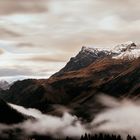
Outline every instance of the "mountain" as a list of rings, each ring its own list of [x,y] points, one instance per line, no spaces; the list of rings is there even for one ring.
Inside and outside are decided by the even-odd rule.
[[[98,91],[98,88],[120,74],[125,71],[130,67],[131,63],[130,61],[126,61],[115,59],[105,58],[103,59],[95,62],[87,67],[83,69],[66,73],[60,77],[52,77],[46,80],[41,80],[29,79],[15,82],[10,88],[10,89],[0,94],[1,98],[11,103],[17,104],[28,108],[36,108],[44,112],[53,114],[57,114],[61,113],[59,111],[58,104],[64,106],[69,109],[74,111],[77,116],[83,117],[90,118],[90,110],[92,105],[93,109],[95,105],[96,106],[96,110],[94,110],[95,113],[98,112],[100,107],[103,107],[96,102],[94,98],[97,95],[102,91]],[[112,93],[112,96],[116,96],[116,94]],[[56,108],[53,107],[55,104]]]
[[[81,50],[76,56],[71,58],[69,62],[68,62],[64,68],[63,68],[58,72],[51,76],[54,77],[55,75],[55,77],[63,75],[66,71],[67,72],[78,70],[82,68],[84,68],[88,66],[92,63],[96,61],[98,58],[98,60],[112,55],[112,52],[110,51],[104,50],[100,50],[96,48],[88,48],[84,46],[83,46]]]
[[[134,43],[130,42],[116,46],[114,50],[106,50],[89,48],[83,47],[81,51],[72,59],[68,62],[64,68],[54,75],[49,78],[45,80],[27,79],[22,81],[18,81],[13,84],[9,89],[1,92],[0,97],[6,101],[26,107],[31,108],[36,108],[46,113],[55,114],[59,114],[60,106],[64,106],[70,110],[72,110],[74,114],[78,116],[90,119],[91,112],[96,113],[105,107],[97,102],[96,96],[103,93],[109,95],[119,98],[123,96],[133,95],[133,97],[139,96],[140,82],[140,58],[134,55],[134,51],[139,50],[139,46]],[[123,54],[127,54],[127,57],[121,58],[123,57],[117,57]],[[134,56],[132,59],[132,53]]]
[[[140,46],[135,43],[131,41],[116,46],[112,49],[106,49],[90,47],[91,48],[83,46],[81,50],[76,56],[71,58],[69,62],[68,62],[64,68],[63,68],[58,72],[51,76],[54,77],[60,76],[67,72],[78,70],[84,68],[88,66],[92,63],[93,63],[97,60],[109,57],[116,59],[129,59],[138,58],[140,55]]]
[[[43,99],[45,95],[45,89],[46,87],[41,84],[44,84],[45,80],[28,79],[26,80],[18,81],[13,84],[9,89],[9,90],[2,91],[0,95],[1,97],[2,98],[8,102],[9,102],[20,105],[27,107],[31,107],[38,108],[36,107],[40,108],[40,105],[42,109],[43,107]],[[46,108],[47,104],[47,103],[44,103]],[[40,99],[42,102],[42,104],[40,104]]]

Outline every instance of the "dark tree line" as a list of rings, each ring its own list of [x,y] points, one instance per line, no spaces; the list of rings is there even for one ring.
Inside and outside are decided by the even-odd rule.
[[[72,138],[68,137],[64,138],[53,138],[50,136],[35,135],[29,138],[25,137],[27,136],[22,135],[24,136],[21,135],[23,134],[19,135],[16,133],[10,133],[12,134],[14,135],[10,135],[7,137],[1,137],[0,135],[0,140],[137,140],[135,136],[131,136],[129,135],[125,138],[127,139],[121,139],[123,138],[119,135],[101,134],[103,133],[100,134],[96,134],[94,135],[86,134],[84,135],[79,138]]]
[[[116,135],[102,134],[96,134],[94,135],[86,134],[82,136],[80,137],[82,138],[72,138],[68,137],[64,138],[52,138],[48,136],[35,136],[33,139],[34,140],[123,140],[121,136],[120,135]],[[128,135],[126,139],[127,140],[137,140],[135,136],[132,136]],[[31,140],[32,140],[32,139],[28,139]]]
[[[96,135],[98,134],[96,134],[92,136],[92,135],[85,134],[83,137],[82,135],[80,140],[123,140],[121,136],[120,135],[116,135],[102,134]],[[135,136],[131,137],[133,136],[128,135],[126,139],[127,140],[137,140]]]

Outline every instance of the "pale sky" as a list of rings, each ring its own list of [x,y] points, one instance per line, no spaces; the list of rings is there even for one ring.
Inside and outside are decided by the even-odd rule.
[[[31,77],[44,78],[48,77],[63,67],[70,58],[76,54],[80,50],[82,46],[104,47],[113,47],[118,44],[123,42],[130,41],[134,41],[140,44],[140,4],[139,0],[0,0],[0,60],[1,58],[0,67],[0,79],[17,79],[23,77]]]

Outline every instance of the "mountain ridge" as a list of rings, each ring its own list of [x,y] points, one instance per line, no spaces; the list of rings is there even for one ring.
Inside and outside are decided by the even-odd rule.
[[[135,43],[131,41],[116,46],[112,49],[107,49],[99,48],[89,47],[83,46],[80,51],[76,56],[71,58],[67,64],[66,64],[64,68],[63,68],[58,72],[57,72],[50,77],[55,77],[60,76],[67,72],[78,70],[79,70],[88,66],[92,63],[96,61],[97,60],[102,59],[106,57],[109,57],[115,59],[134,59],[140,57],[140,46]]]

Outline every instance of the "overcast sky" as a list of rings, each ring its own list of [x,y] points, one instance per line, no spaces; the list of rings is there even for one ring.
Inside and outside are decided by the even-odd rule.
[[[83,45],[97,47],[103,47],[114,46],[120,43],[128,41],[134,41],[140,44],[140,5],[139,0],[0,0],[0,69],[0,79],[6,78],[13,78],[15,79],[23,77],[42,77],[46,78],[63,67],[70,57],[74,56],[80,49]]]

